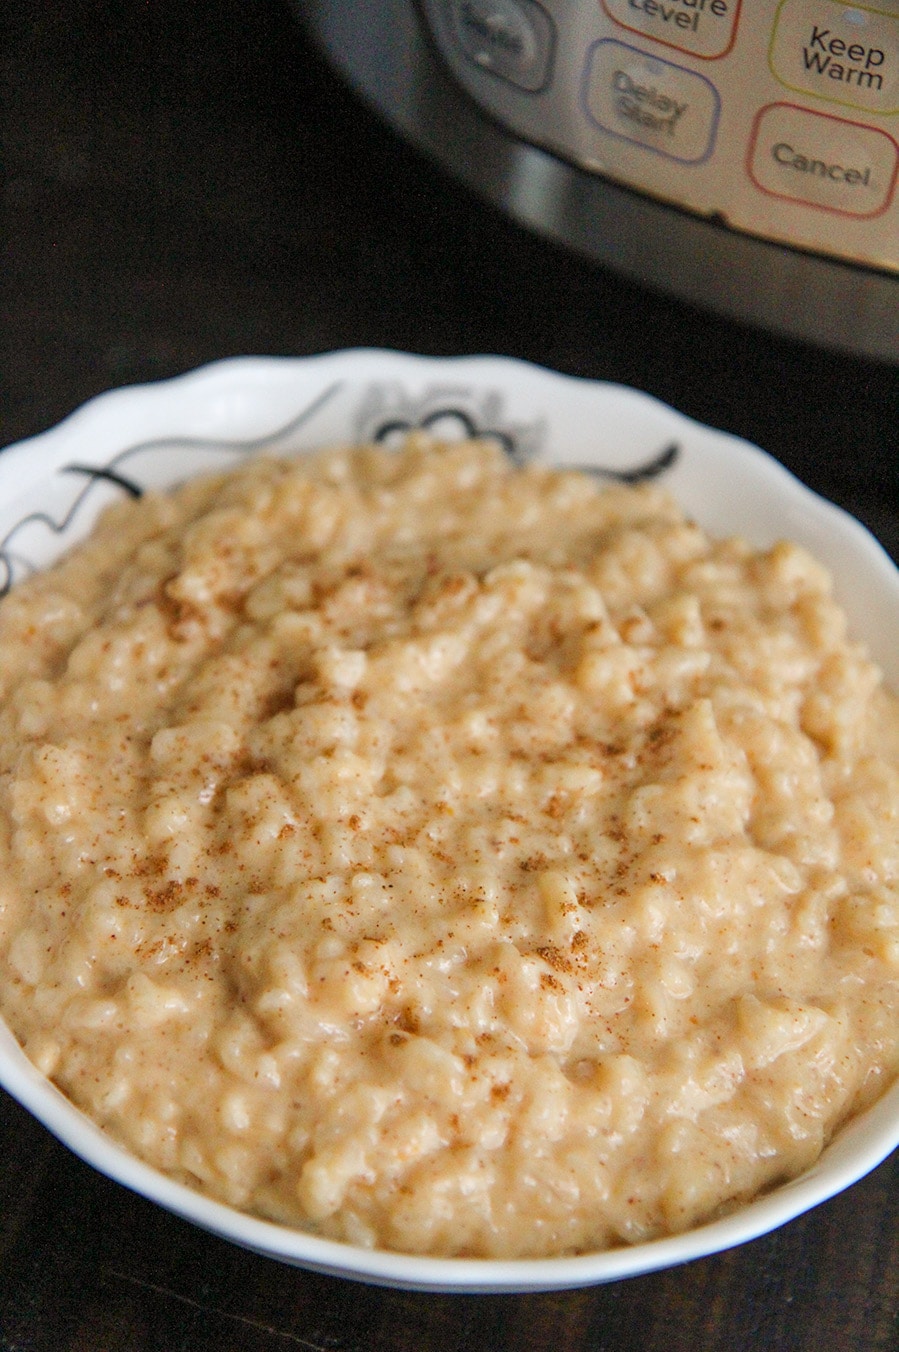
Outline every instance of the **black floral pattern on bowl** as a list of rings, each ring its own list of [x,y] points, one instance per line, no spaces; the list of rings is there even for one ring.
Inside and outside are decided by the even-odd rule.
[[[275,430],[256,437],[238,440],[168,437],[138,442],[121,449],[105,464],[70,462],[55,472],[73,484],[72,493],[56,513],[43,505],[22,515],[0,541],[0,596],[25,577],[49,563],[85,533],[108,498],[108,490],[136,498],[153,486],[169,486],[185,476],[178,469],[186,453],[191,456],[191,473],[197,473],[199,460],[208,471],[219,470],[260,451],[295,453],[324,443],[314,432],[316,417],[347,392],[344,382],[332,382]],[[438,386],[414,397],[397,383],[376,383],[363,390],[348,421],[356,440],[392,445],[417,429],[449,441],[476,437],[496,441],[513,462],[520,465],[538,456],[547,436],[545,419],[524,423],[509,419],[504,412],[505,396],[499,391]],[[649,451],[645,460],[627,469],[591,464],[577,466],[582,472],[630,484],[658,477],[675,465],[681,449],[674,441],[658,451]]]

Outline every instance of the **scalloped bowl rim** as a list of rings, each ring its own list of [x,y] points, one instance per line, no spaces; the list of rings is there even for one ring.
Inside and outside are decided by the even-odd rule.
[[[899,684],[895,656],[899,651],[899,570],[868,530],[847,513],[815,494],[769,454],[734,436],[718,432],[629,387],[564,375],[510,357],[423,357],[381,349],[352,349],[306,357],[231,357],[166,380],[110,390],[88,401],[51,429],[5,449],[0,456],[0,506],[36,488],[84,447],[97,457],[139,440],[221,441],[214,431],[229,415],[267,398],[265,418],[257,410],[252,440],[268,427],[279,399],[287,409],[295,383],[311,376],[347,382],[444,382],[445,387],[536,391],[554,410],[597,399],[687,442],[712,490],[748,478],[763,505],[776,504],[781,517],[827,545],[838,593],[842,584],[851,620],[857,619],[861,583],[870,645],[878,646],[893,685]],[[810,1170],[720,1218],[681,1234],[596,1253],[545,1259],[496,1260],[431,1257],[357,1247],[253,1217],[199,1194],[140,1161],[102,1132],[27,1060],[8,1028],[0,1020],[0,1085],[66,1146],[101,1173],[210,1232],[260,1254],[320,1272],[398,1288],[450,1292],[521,1292],[563,1289],[618,1280],[682,1264],[761,1237],[844,1190],[875,1168],[899,1145],[899,1082],[841,1129]],[[708,472],[718,458],[725,459],[724,475]],[[850,586],[840,565],[849,568]]]

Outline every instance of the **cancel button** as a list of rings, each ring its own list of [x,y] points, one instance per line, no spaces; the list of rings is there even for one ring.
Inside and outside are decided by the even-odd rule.
[[[849,185],[870,186],[872,169],[869,163],[863,168],[847,167],[838,163],[829,164],[819,158],[811,158],[787,142],[778,142],[772,149],[773,158],[777,164],[789,167],[800,173],[810,174]]]
[[[748,171],[756,186],[766,193],[826,210],[859,217],[876,216],[885,210],[893,197],[899,166],[899,146],[891,136],[881,130],[780,102],[763,108],[757,116],[749,151]]]

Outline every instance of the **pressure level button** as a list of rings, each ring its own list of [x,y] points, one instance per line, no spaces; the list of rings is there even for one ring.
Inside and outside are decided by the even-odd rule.
[[[741,0],[601,0],[606,13],[618,25],[668,46],[704,59],[717,59],[729,52],[734,42],[739,16]]]

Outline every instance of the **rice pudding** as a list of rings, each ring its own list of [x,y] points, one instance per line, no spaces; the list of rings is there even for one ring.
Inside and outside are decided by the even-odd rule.
[[[680,1231],[734,1207],[810,1165],[840,1124],[883,1091],[899,1066],[899,705],[848,630],[824,569],[799,547],[711,539],[658,487],[599,487],[586,474],[514,465],[490,443],[437,444],[413,437],[403,449],[344,448],[297,460],[250,459],[234,471],[114,507],[64,562],[14,588],[0,608],[0,1011],[34,1063],[119,1141],[158,1169],[237,1208],[358,1245],[440,1255],[528,1257],[586,1252]]]

